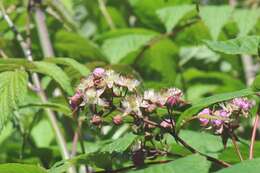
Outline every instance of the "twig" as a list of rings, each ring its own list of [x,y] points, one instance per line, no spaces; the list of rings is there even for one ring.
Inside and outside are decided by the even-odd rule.
[[[173,132],[169,131],[169,135],[170,134],[179,142],[187,149],[193,153],[197,153],[207,158],[207,160],[214,162],[222,166],[227,167],[231,166],[231,165],[222,160],[217,159],[213,157],[207,155],[198,151],[194,148],[188,144],[181,138],[176,134]],[[164,129],[164,128],[155,122],[151,121],[152,120],[143,119],[143,121],[154,126],[158,127],[162,129]]]
[[[64,159],[69,159],[70,157],[66,144],[66,142],[60,129],[58,126],[58,124],[57,120],[53,111],[47,108],[45,110],[50,121],[56,136],[57,142],[60,148],[61,152],[62,155]],[[2,4],[0,2],[1,10],[2,12],[5,20],[16,36],[17,39],[26,57],[29,61],[33,61],[32,53],[31,52],[23,38],[16,28],[15,26],[9,17],[5,12],[5,10]],[[32,75],[33,85],[39,90],[37,93],[40,98],[44,104],[45,103],[48,102],[47,98],[44,91],[42,90],[39,77],[36,73],[33,73]],[[75,172],[71,169],[70,173],[74,173]]]
[[[234,136],[231,136],[232,142],[235,148],[235,150],[241,162],[242,161],[244,160],[241,153],[238,145],[237,144],[236,140]]]
[[[104,0],[98,0],[100,10],[104,17],[111,30],[117,29],[116,28],[110,15],[107,10]]]
[[[259,123],[259,115],[258,112],[255,118],[255,121],[253,127],[251,138],[250,150],[249,155],[249,159],[253,159],[254,151],[254,146],[256,135],[257,128]]]
[[[3,59],[7,59],[8,57],[5,52],[1,49],[0,50],[0,54]]]
[[[49,36],[48,31],[45,20],[45,15],[43,11],[36,5],[35,10],[35,20],[38,32],[39,39],[41,44],[41,46],[43,50],[44,57],[54,57],[54,53],[53,49]]]

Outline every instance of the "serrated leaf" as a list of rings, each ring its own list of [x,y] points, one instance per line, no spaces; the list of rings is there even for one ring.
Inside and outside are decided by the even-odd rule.
[[[161,9],[157,10],[156,12],[161,21],[163,22],[166,28],[167,32],[171,32],[172,30],[183,17],[189,12],[190,12],[195,9],[195,6],[193,5],[179,5],[181,6],[168,7]]]
[[[205,41],[209,48],[213,49],[215,51],[221,52],[227,54],[244,54],[257,55],[258,53],[258,48],[260,41],[260,36],[247,36],[243,37],[240,37],[238,38],[225,41]]]
[[[230,17],[233,9],[229,6],[224,5],[222,6],[205,6],[200,8],[200,16],[202,19],[202,20],[208,28],[213,39],[213,40],[217,40],[222,28],[226,24]]]
[[[260,158],[257,158],[253,160],[247,160],[232,166],[233,167],[226,168],[216,172],[217,173],[258,173],[260,169]]]
[[[23,100],[27,92],[27,87],[28,77],[27,72],[19,70],[21,71],[16,70],[18,71],[10,71],[4,72],[0,74],[0,125],[0,131],[6,123],[11,117],[14,109],[16,109],[18,106]]]
[[[70,58],[49,58],[45,61],[53,63],[60,65],[65,65],[70,67],[74,69],[79,72],[82,76],[85,76],[89,74],[90,72],[90,70],[85,66],[81,64],[75,60]]]
[[[22,164],[18,163],[8,163],[4,164],[0,164],[0,172],[3,173],[47,173],[47,171],[45,169],[35,165]]]
[[[54,64],[46,62],[42,62],[38,61],[39,62],[34,62],[35,68],[32,69],[32,71],[40,73],[42,73],[49,76],[55,80],[61,87],[64,91],[65,91],[70,95],[74,94],[73,93],[73,90],[71,86],[69,77],[66,74],[61,68]]]
[[[120,138],[116,140],[111,143],[106,145],[103,148],[102,146],[101,152],[110,152],[108,153],[117,152],[123,152],[136,140],[137,136],[131,133],[129,133]]]
[[[224,101],[232,99],[238,97],[242,97],[252,95],[256,93],[250,88],[247,89],[245,89],[233,92],[226,93],[214,95],[200,100],[194,103],[193,106],[183,112],[178,119],[177,123],[176,124],[176,129],[179,130],[182,125],[190,118],[200,111],[201,109],[213,104]]]
[[[114,38],[112,38],[105,40],[102,46],[102,49],[105,55],[107,56],[108,60],[111,64],[115,64],[120,62],[125,56],[132,52],[136,51],[147,43],[152,37],[153,39],[153,35],[148,35],[134,34],[130,34],[132,35],[127,35]]]
[[[259,15],[260,17],[258,9],[236,9],[233,16],[235,21],[236,22],[240,32],[239,31],[239,36],[246,36],[253,28],[256,25]]]
[[[149,168],[142,169],[135,171],[129,171],[129,173],[185,173],[196,173],[194,172],[201,173],[208,173],[209,167],[210,167],[210,163],[205,159],[207,158],[197,155],[192,155],[179,159],[178,159],[169,163],[164,164],[160,164],[152,166],[147,167]]]

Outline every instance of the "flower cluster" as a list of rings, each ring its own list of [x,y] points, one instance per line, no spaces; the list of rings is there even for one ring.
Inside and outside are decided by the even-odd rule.
[[[124,76],[112,70],[106,70],[102,68],[96,68],[90,75],[83,79],[77,88],[75,95],[70,98],[70,102],[71,108],[75,111],[88,105],[88,108],[93,109],[92,112],[91,124],[98,125],[102,123],[102,117],[106,110],[111,111],[112,108],[121,112],[121,114],[117,114],[113,119],[114,124],[118,125],[122,123],[125,116],[130,115],[135,118],[139,119],[151,113],[156,111],[157,108],[165,108],[170,110],[175,106],[181,105],[185,102],[181,98],[183,94],[181,90],[174,88],[164,89],[160,91],[156,91],[152,89],[146,90],[142,95],[137,88],[140,83],[139,81],[133,78]],[[168,128],[173,125],[163,120],[162,125],[163,127]],[[103,111],[97,111],[98,106]],[[114,98],[119,98],[119,101],[116,102]]]
[[[218,104],[217,108],[212,109],[208,108],[203,109],[198,115],[200,117],[199,120],[202,126],[207,128],[208,129],[213,129],[216,134],[222,134],[225,127],[228,128],[232,128],[238,127],[237,122],[240,116],[248,117],[249,112],[250,110],[253,106],[253,102],[246,98],[235,98],[231,100],[223,103]]]

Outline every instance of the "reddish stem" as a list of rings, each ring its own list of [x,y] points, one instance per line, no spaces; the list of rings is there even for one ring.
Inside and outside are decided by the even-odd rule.
[[[254,151],[254,146],[256,135],[256,133],[259,121],[259,114],[257,113],[254,124],[251,137],[251,142],[250,146],[249,159],[253,159]]]

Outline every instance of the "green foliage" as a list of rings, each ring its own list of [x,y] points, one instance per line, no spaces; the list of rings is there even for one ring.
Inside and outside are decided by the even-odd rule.
[[[123,137],[116,140],[111,143],[108,143],[110,144],[104,146],[101,150],[101,152],[107,152],[111,153],[116,152],[123,152],[131,146],[137,137],[137,136],[131,133],[124,135]]]
[[[260,163],[259,165],[260,160],[259,157],[258,159],[250,160],[245,161],[235,165],[229,168],[224,169],[216,172],[219,173],[234,173],[234,172],[238,173],[242,173],[246,172],[251,173],[257,173],[259,169]]]
[[[47,173],[112,172],[151,173],[171,172],[175,173],[244,172],[259,172],[259,161],[260,153],[259,136],[257,132],[254,148],[254,160],[248,161],[250,140],[252,133],[252,121],[257,113],[259,105],[260,78],[259,71],[260,39],[259,3],[255,1],[236,1],[236,6],[228,5],[228,1],[220,0],[209,1],[189,0],[65,0],[56,1],[48,0],[35,3],[27,0],[2,0],[0,6],[0,154],[0,173]],[[213,117],[205,128],[195,116],[203,109],[209,107],[214,115],[221,109],[230,110],[230,104],[218,104],[238,97],[247,97],[255,103],[253,108],[238,118],[239,128],[228,127],[229,131],[209,124],[215,121]],[[86,79],[97,66],[106,69],[112,69],[127,81],[123,86],[122,78],[115,80],[112,88],[102,90],[110,78],[96,76],[94,81]],[[136,100],[127,106],[134,107],[136,103],[142,105],[128,113],[122,103],[128,99],[120,96],[143,96],[148,89],[155,89],[156,95],[148,95],[161,101],[154,103],[150,100],[142,99],[142,103]],[[180,99],[163,96],[165,90],[176,87],[184,92]],[[228,139],[226,149],[223,145],[226,137],[230,138],[232,134],[238,137],[237,144],[245,161],[241,162],[232,141]],[[55,56],[45,59],[43,45],[47,46],[46,37],[50,38],[50,47],[53,47]],[[107,106],[92,103],[88,104],[93,93],[87,91],[92,88],[103,94],[93,96],[93,100],[101,98]],[[35,86],[34,74],[37,74],[46,101]],[[124,85],[131,86],[132,77],[138,79],[141,84],[132,91]],[[172,118],[175,128],[162,128],[163,125],[172,126],[163,120]],[[217,159],[231,164],[229,169],[213,160]],[[46,15],[43,23],[35,13],[41,11]],[[231,125],[229,121],[236,113],[231,111],[232,115],[225,119],[225,125]],[[47,32],[39,33],[39,29],[46,24]],[[33,60],[28,60],[26,54],[31,50]],[[176,133],[185,143],[173,137]],[[83,84],[80,89],[74,92],[79,83]],[[178,101],[172,108],[169,102]],[[134,114],[140,108],[142,115]],[[15,28],[9,26],[11,20],[14,24]],[[75,167],[77,172],[71,171],[70,167]],[[4,9],[10,19],[3,15]],[[246,54],[249,61],[243,60]],[[83,86],[94,84],[89,88]],[[72,155],[69,159],[63,156]],[[167,100],[167,104],[160,103]],[[223,120],[217,116],[216,120]],[[87,167],[90,171],[83,170]],[[21,42],[21,36],[25,42]],[[70,104],[76,104],[76,108]]]
[[[180,173],[184,172],[191,173],[198,172],[203,173],[207,173],[209,168],[209,163],[204,157],[197,155],[191,155],[193,156],[188,156],[171,162],[169,163],[153,166],[148,167],[148,168],[135,171],[129,171],[132,173],[150,173],[165,172]]]
[[[9,163],[7,164],[0,164],[0,167],[1,173],[47,173],[47,171],[42,168],[38,166],[32,165],[21,164],[15,163]]]
[[[215,51],[221,52],[227,54],[244,54],[257,55],[258,53],[258,48],[260,41],[260,37],[258,36],[246,36],[244,37],[240,37],[238,38],[225,41],[206,41],[206,43],[209,47]]]
[[[232,10],[233,9],[229,6],[206,6],[200,8],[200,16],[205,24],[208,28],[213,39],[213,40],[217,40],[222,28],[227,22],[231,16]]]
[[[1,92],[0,98],[1,96],[0,103],[0,129],[2,129],[5,124],[10,120],[13,114],[13,111],[18,108],[18,106],[23,100],[27,92],[27,88],[28,76],[26,72],[19,70],[21,71],[16,70],[18,71],[10,71],[4,72],[0,74],[0,94]]]
[[[183,17],[184,16],[189,12],[195,9],[195,7],[191,5],[181,5],[183,6],[168,7],[158,10],[157,13],[159,17],[164,24],[166,28],[167,32],[171,32],[172,30]]]

